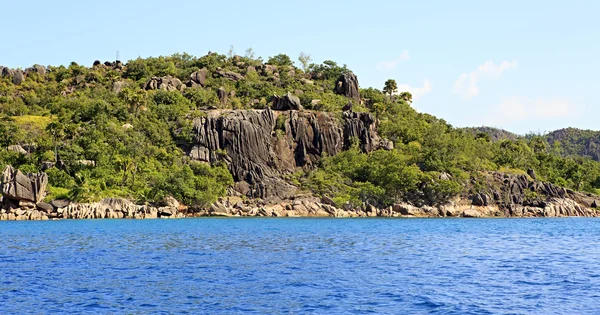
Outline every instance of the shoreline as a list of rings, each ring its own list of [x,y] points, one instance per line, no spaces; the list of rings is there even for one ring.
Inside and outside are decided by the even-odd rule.
[[[398,204],[381,209],[368,205],[362,208],[344,210],[319,201],[315,198],[282,201],[274,204],[258,205],[251,201],[232,203],[227,201],[214,203],[208,208],[199,209],[183,206],[173,199],[165,206],[137,205],[127,199],[106,198],[99,202],[91,203],[70,203],[58,200],[51,203],[5,203],[0,211],[0,221],[29,221],[97,219],[174,219],[197,218],[396,218],[401,219],[424,218],[550,218],[573,217],[598,217],[600,213],[594,209],[583,207],[571,199],[550,199],[544,207],[514,206],[510,208],[502,208],[496,205],[488,206],[474,206],[464,199],[457,199],[445,205],[416,207],[409,204]]]

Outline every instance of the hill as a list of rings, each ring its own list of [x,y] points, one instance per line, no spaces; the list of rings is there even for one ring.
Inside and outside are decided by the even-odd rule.
[[[492,127],[482,126],[480,127],[469,127],[461,128],[459,129],[474,136],[478,136],[480,137],[484,134],[488,136],[491,141],[510,140],[515,140],[521,136],[508,131],[501,129]]]
[[[573,128],[567,128],[554,131],[544,136],[550,145],[557,148],[563,156],[579,156],[591,158],[596,161],[600,160],[600,131],[584,130]]]
[[[528,177],[513,180],[519,188],[506,187],[513,195],[495,201],[504,211],[517,204],[525,208],[538,192],[553,198],[567,195],[548,188],[526,192],[529,180],[546,182],[576,191],[596,193],[600,187],[600,164],[589,159],[565,156],[542,137],[517,137],[507,132],[491,129],[456,129],[441,119],[413,110],[411,93],[393,94],[393,85],[386,85],[383,90],[359,87],[357,75],[332,60],[317,64],[304,62],[299,69],[285,53],[271,57],[266,61],[252,56],[229,56],[211,53],[200,58],[184,54],[119,62],[94,62],[90,68],[72,62],[69,66],[33,66],[25,70],[2,68],[0,82],[0,164],[13,166],[25,172],[47,172],[49,181],[47,201],[60,198],[83,202],[95,201],[108,197],[124,197],[140,203],[160,203],[172,197],[192,207],[205,208],[224,196],[275,202],[301,195],[321,196],[336,207],[361,208],[372,205],[382,208],[402,203],[423,207],[440,206],[455,198],[473,199],[482,194],[490,196],[504,184],[494,173]]]

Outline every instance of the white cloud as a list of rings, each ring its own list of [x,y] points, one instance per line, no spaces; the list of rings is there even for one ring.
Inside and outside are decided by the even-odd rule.
[[[410,58],[409,52],[405,49],[398,57],[392,60],[379,62],[375,67],[379,70],[391,70],[397,67],[399,63],[409,60]]]
[[[506,99],[498,105],[493,106],[485,124],[496,126],[500,126],[522,121],[546,120],[560,118],[568,118],[580,116],[582,112],[581,106],[563,98],[552,98],[550,99],[536,98],[512,97]]]
[[[498,65],[491,61],[488,61],[479,66],[476,70],[469,73],[464,73],[460,75],[454,86],[454,93],[461,95],[466,99],[471,99],[479,94],[478,82],[483,78],[500,76],[504,71],[517,68],[517,61],[504,61]]]
[[[407,84],[397,84],[398,88],[397,92],[398,94],[404,92],[410,92],[412,95],[413,101],[417,100],[421,97],[427,94],[431,91],[432,87],[431,82],[428,80],[424,80],[423,85],[422,87],[413,87]]]

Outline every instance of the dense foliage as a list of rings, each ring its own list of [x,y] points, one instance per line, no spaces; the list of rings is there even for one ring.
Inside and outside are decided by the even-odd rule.
[[[399,200],[409,201],[418,204],[435,204],[455,195],[475,192],[479,187],[473,185],[485,172],[494,171],[515,174],[527,174],[527,170],[533,170],[538,180],[546,181],[576,190],[599,194],[600,190],[600,164],[588,157],[564,154],[564,147],[575,146],[555,141],[549,142],[549,136],[531,135],[510,139],[501,136],[497,142],[487,132],[475,132],[471,129],[454,128],[443,120],[414,110],[409,101],[401,96],[388,96],[377,90],[371,88],[360,90],[368,108],[377,114],[380,120],[379,132],[382,136],[394,141],[396,148],[392,151],[379,150],[370,154],[360,154],[357,148],[323,159],[320,168],[296,179],[306,187],[323,195],[330,195],[339,204],[358,204],[366,201],[374,204],[387,205]]]
[[[45,75],[30,71],[22,84],[14,84],[9,76],[0,79],[0,166],[11,164],[26,172],[46,171],[49,176],[51,198],[67,198],[79,201],[91,201],[106,197],[127,197],[143,202],[157,202],[170,195],[187,204],[207,205],[223,195],[234,182],[225,164],[208,165],[192,161],[184,154],[185,146],[190,143],[192,119],[202,115],[205,108],[267,108],[273,95],[296,93],[305,109],[339,112],[350,100],[333,92],[337,78],[349,69],[332,61],[325,61],[321,64],[309,63],[310,56],[303,53],[298,59],[303,67],[297,68],[289,56],[282,54],[271,57],[265,63],[248,49],[246,56],[210,54],[199,58],[185,54],[132,60],[123,66],[97,64],[90,68],[73,63],[68,66],[50,67]],[[394,80],[388,80],[383,91],[373,88],[361,89],[361,102],[353,101],[353,111],[371,111],[380,119],[379,134],[395,143],[395,149],[390,151],[378,150],[365,155],[355,146],[339,155],[322,159],[320,167],[315,170],[297,173],[293,179],[301,186],[318,194],[331,196],[340,205],[347,203],[357,205],[363,202],[385,205],[401,200],[432,204],[471,189],[468,182],[486,171],[524,173],[528,169],[534,169],[540,179],[582,191],[597,192],[600,187],[600,164],[585,157],[564,157],[561,151],[573,146],[567,143],[549,145],[545,137],[533,136],[496,141],[484,132],[455,129],[443,120],[414,110],[410,93],[398,91]],[[185,83],[199,68],[206,68],[209,74],[204,85],[178,89],[144,90],[144,85],[153,77],[171,76]],[[232,80],[214,73],[230,71],[242,75],[242,80]],[[219,88],[227,93],[227,100],[218,99]],[[26,152],[6,148],[19,144]]]

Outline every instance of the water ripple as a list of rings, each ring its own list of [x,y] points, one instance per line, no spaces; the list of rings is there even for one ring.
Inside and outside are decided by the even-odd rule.
[[[208,218],[183,220],[110,220],[39,222],[34,221],[0,222],[0,314],[19,313],[95,314],[99,313],[160,314],[239,314],[243,313],[268,314],[328,313],[333,314],[600,314],[600,269],[596,268],[600,255],[600,220],[591,218],[566,219],[371,219],[228,219]]]

